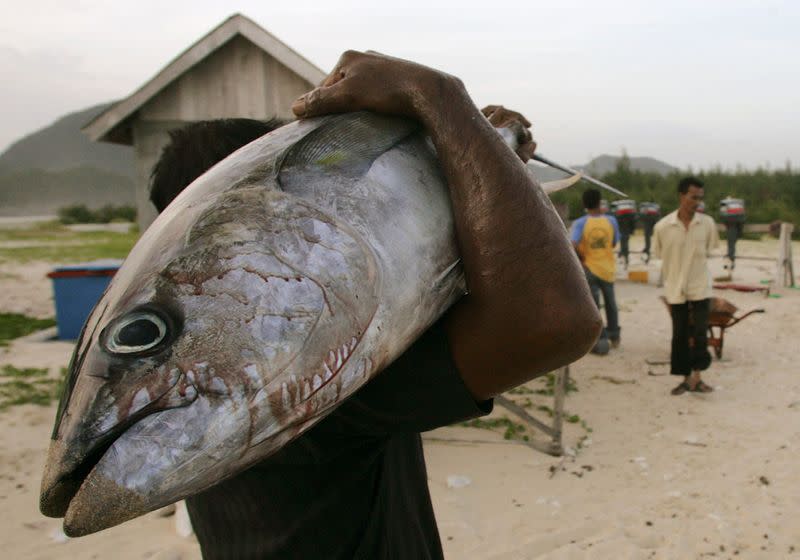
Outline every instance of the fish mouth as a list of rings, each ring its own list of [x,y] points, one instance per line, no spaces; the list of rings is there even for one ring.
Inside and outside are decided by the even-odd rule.
[[[97,443],[78,465],[66,472],[56,475],[53,471],[57,470],[48,459],[45,469],[40,496],[40,512],[47,517],[60,518],[65,516],[71,502],[83,483],[108,450],[123,432],[125,430],[121,431]],[[52,441],[49,455],[57,454],[64,455],[63,446],[60,441]]]
[[[98,436],[84,441],[70,438],[68,434],[58,439],[52,439],[42,481],[39,504],[41,513],[47,517],[60,518],[65,517],[72,504],[73,500],[108,451],[130,428],[148,417],[170,409],[189,407],[197,397],[197,391],[194,385],[186,384],[194,389],[192,397],[181,403],[164,403],[165,399],[185,376],[181,374],[172,385],[167,388],[154,400]],[[83,536],[67,532],[68,536]]]

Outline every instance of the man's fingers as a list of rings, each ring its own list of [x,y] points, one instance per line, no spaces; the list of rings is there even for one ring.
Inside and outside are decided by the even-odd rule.
[[[350,98],[345,89],[339,81],[333,85],[324,87],[317,88],[297,99],[292,105],[292,110],[295,115],[300,118],[306,118],[324,114],[345,112],[349,110],[348,105]]]
[[[526,162],[532,158],[535,152],[537,146],[535,142],[531,141],[520,145],[516,150],[517,154],[523,162]]]
[[[345,70],[338,68],[336,68],[325,78],[319,87],[328,87],[333,85],[338,82],[345,77]]]
[[[532,141],[532,134],[529,128],[527,128],[531,125],[527,124],[522,130],[522,136],[520,140],[521,145],[522,144],[527,143]]]
[[[494,114],[498,109],[502,108],[502,106],[496,105],[489,105],[481,109],[482,114],[489,119],[491,118],[492,114]]]
[[[482,113],[491,123],[497,127],[509,126],[510,122],[515,121],[521,123],[524,127],[528,128],[531,126],[531,122],[523,115],[516,111],[510,110],[501,105],[489,105],[480,110]]]
[[[353,50],[348,50],[341,55],[334,68],[323,80],[318,87],[325,87],[333,85],[345,77],[347,73],[347,69],[353,62],[364,54]]]

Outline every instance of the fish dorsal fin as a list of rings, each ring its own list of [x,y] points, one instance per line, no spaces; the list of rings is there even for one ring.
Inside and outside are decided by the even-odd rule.
[[[389,117],[367,112],[358,112],[324,117],[326,122],[312,131],[291,147],[284,156],[279,168],[278,180],[282,187],[289,190],[296,181],[308,181],[310,173],[322,177],[333,173],[344,176],[357,176],[366,173],[377,158],[420,128],[419,124],[411,120],[395,117]]]

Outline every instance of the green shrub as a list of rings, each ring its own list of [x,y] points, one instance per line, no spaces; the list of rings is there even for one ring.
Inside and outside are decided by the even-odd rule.
[[[62,208],[58,211],[59,221],[63,224],[93,223],[130,222],[136,221],[136,209],[132,206],[118,206],[106,205],[94,210],[89,209],[86,205],[75,205]]]
[[[95,223],[93,213],[84,205],[73,205],[75,206],[70,206],[59,209],[58,213],[60,222],[64,224],[89,223]]]

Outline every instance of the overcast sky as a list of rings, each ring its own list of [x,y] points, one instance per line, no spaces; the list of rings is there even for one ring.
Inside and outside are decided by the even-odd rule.
[[[787,160],[800,167],[800,2],[791,0],[597,1],[458,2],[414,1],[393,2],[260,0],[256,1],[164,0],[0,0],[0,152],[18,138],[45,126],[63,114],[129,95],[184,49],[237,10],[251,18],[324,70],[331,70],[343,49],[372,49],[434,66],[461,77],[478,105],[500,102],[530,116],[542,153],[568,163],[583,163],[603,153],[651,156],[684,168],[784,166]]]

